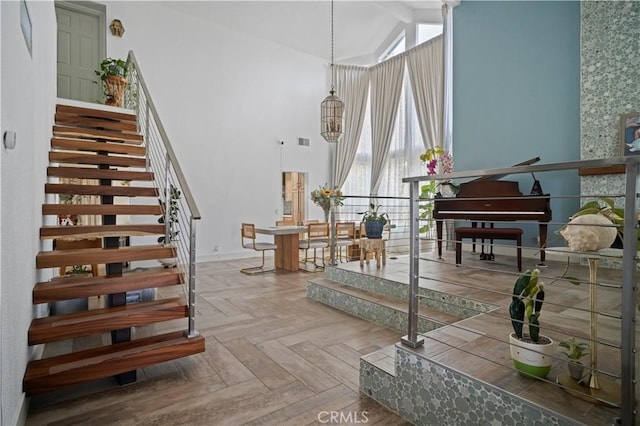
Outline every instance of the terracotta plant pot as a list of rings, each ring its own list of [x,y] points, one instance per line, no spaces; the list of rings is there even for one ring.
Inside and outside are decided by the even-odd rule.
[[[107,105],[121,107],[123,106],[124,92],[127,82],[125,78],[113,75],[105,76],[104,82],[106,89],[106,99],[105,104]]]

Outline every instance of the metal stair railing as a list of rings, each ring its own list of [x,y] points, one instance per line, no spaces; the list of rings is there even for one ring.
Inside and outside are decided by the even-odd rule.
[[[127,59],[127,78],[128,82],[124,102],[126,108],[132,109],[136,112],[139,131],[144,137],[147,155],[147,170],[154,172],[154,183],[158,191],[158,201],[166,206],[163,222],[165,226],[165,235],[158,240],[164,243],[169,242],[174,245],[177,255],[174,263],[188,279],[188,302],[189,316],[187,338],[198,336],[195,326],[195,269],[196,247],[196,222],[201,216],[154,104],[133,51],[129,51]]]

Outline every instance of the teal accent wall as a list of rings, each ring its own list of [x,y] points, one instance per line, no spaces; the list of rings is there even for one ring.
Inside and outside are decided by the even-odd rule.
[[[453,149],[455,170],[475,170],[509,166],[537,156],[541,158],[540,164],[578,160],[580,156],[580,3],[576,1],[474,1],[466,0],[453,10],[454,27],[453,44]],[[577,172],[537,175],[545,192],[554,196],[579,194],[580,185]],[[552,199],[553,221],[564,221],[579,207],[577,200]],[[522,193],[529,194],[534,179],[524,175],[504,179],[519,180]],[[525,245],[531,245],[537,236],[537,227],[525,226]],[[548,237],[553,240],[553,233],[551,228]]]

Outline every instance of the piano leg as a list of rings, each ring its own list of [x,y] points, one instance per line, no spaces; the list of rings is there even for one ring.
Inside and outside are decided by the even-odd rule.
[[[488,260],[495,260],[495,257],[493,251],[493,239],[491,239],[490,242],[490,254],[488,256]]]
[[[437,245],[438,255],[438,259],[442,261],[442,245],[443,225],[443,221],[441,220],[436,220]]]
[[[545,262],[546,258],[546,253],[544,249],[546,248],[548,223],[539,222],[539,229],[540,251],[540,258],[541,262],[536,266],[546,266]]]
[[[474,238],[472,238],[472,253],[476,253],[476,239]],[[474,228],[477,227],[477,222],[471,222],[471,226]]]

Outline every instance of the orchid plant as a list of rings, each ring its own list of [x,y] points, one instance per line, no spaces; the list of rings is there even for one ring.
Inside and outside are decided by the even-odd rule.
[[[447,174],[453,172],[453,159],[450,153],[441,146],[436,146],[428,149],[420,155],[420,159],[427,169],[427,175],[432,176],[438,174]],[[430,200],[419,205],[420,213],[420,219],[431,219],[434,206],[432,199],[441,195],[439,190],[446,185],[450,187],[455,194],[459,188],[458,186],[449,181],[439,182],[435,180],[431,180],[426,184],[421,186],[421,191],[420,198]],[[424,225],[420,227],[419,232],[424,233],[431,229],[433,225],[431,220],[427,220]]]

